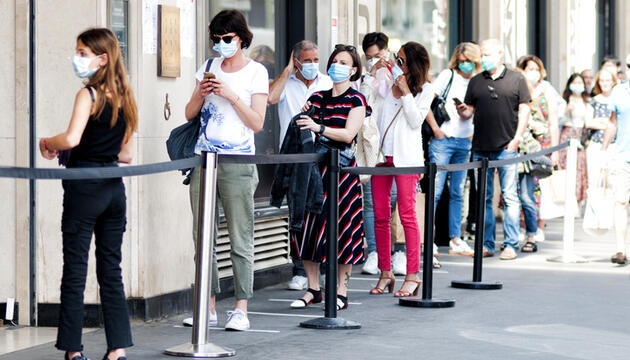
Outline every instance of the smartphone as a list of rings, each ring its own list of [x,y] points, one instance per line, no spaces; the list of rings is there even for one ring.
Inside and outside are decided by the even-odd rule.
[[[454,103],[455,101],[456,106],[458,106],[462,104],[461,100],[457,98],[453,98]]]
[[[204,79],[214,79],[217,77],[211,72],[204,72]]]

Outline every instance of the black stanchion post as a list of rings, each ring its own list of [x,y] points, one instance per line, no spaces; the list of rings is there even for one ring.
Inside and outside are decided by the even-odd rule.
[[[338,198],[339,166],[339,152],[336,148],[329,152],[327,168],[328,176],[327,192],[328,206],[326,255],[326,275],[325,298],[325,317],[321,318],[317,318],[300,323],[300,327],[316,329],[358,329],[362,326],[358,323],[337,317],[337,263],[338,217]]]
[[[412,297],[399,299],[399,305],[411,307],[436,308],[442,308],[453,307],[455,304],[455,300],[447,299],[432,299],[433,268],[432,264],[434,229],[435,199],[435,180],[437,171],[437,167],[435,163],[428,164],[428,190],[425,199],[425,217],[424,234],[423,273],[422,298]]]
[[[478,194],[477,205],[477,223],[475,237],[474,250],[473,281],[452,281],[451,286],[455,288],[487,290],[502,289],[502,282],[482,282],[483,242],[485,230],[485,218],[487,183],[487,175],[489,166],[489,162],[487,158],[481,159],[482,165],[478,170],[477,183]]]

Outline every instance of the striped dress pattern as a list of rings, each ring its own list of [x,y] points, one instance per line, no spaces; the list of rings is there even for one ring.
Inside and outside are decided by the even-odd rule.
[[[339,177],[338,192],[339,197],[338,238],[338,264],[362,264],[364,260],[364,238],[362,204],[362,192],[358,175],[353,174],[341,173]],[[328,203],[329,199],[325,185],[323,210],[319,215],[306,211],[304,224],[300,232],[291,233],[291,245],[294,251],[301,259],[316,262],[326,262],[326,255]],[[371,111],[364,96],[350,87],[345,93],[332,98],[332,90],[323,91],[314,93],[309,99],[315,110],[313,117],[315,121],[331,128],[344,128],[349,112],[356,107],[366,107],[366,116],[369,116]],[[327,166],[323,161],[319,167],[324,184],[327,184]],[[324,93],[328,99],[324,113],[324,118],[319,120]],[[350,146],[350,144],[334,143],[337,147]],[[356,159],[352,159],[352,166],[356,166]]]

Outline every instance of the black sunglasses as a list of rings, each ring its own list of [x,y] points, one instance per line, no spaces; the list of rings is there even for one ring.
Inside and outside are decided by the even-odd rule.
[[[222,40],[227,44],[231,43],[232,39],[237,35],[225,35],[221,36],[213,35],[212,34],[211,39],[213,42],[213,43],[217,44]]]
[[[398,56],[397,53],[395,53],[393,54],[396,62],[399,66],[403,66],[405,64],[405,60],[401,57]]]
[[[488,90],[490,91],[490,95],[491,99],[495,100],[498,99],[498,95],[495,91],[495,88],[493,86],[489,85],[488,86]]]
[[[335,50],[339,50],[352,52],[356,51],[356,47],[352,45],[337,44],[336,46],[335,44]]]

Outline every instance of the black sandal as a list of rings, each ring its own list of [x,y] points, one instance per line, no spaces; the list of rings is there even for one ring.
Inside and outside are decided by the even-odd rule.
[[[338,295],[337,294],[337,299],[342,301],[343,306],[340,306],[338,302],[337,304],[337,310],[343,310],[348,308],[348,300],[346,296]]]
[[[531,252],[529,253],[537,252],[538,249],[537,246],[536,242],[527,241],[522,247],[521,250],[521,252]]]
[[[305,299],[301,298],[291,303],[291,308],[298,309],[300,309],[305,308],[311,304],[316,303],[321,303],[323,300],[322,291],[320,290],[316,290],[309,288],[306,290],[313,295],[313,299],[307,302]]]
[[[120,357],[118,357],[117,360],[126,360],[128,359],[124,356]],[[104,355],[103,360],[109,360],[108,355],[109,354],[105,354],[105,357]]]
[[[68,360],[89,360],[88,358],[83,355],[83,353],[80,354],[75,356],[71,359],[68,356],[69,351],[66,351],[64,355],[64,359]]]

